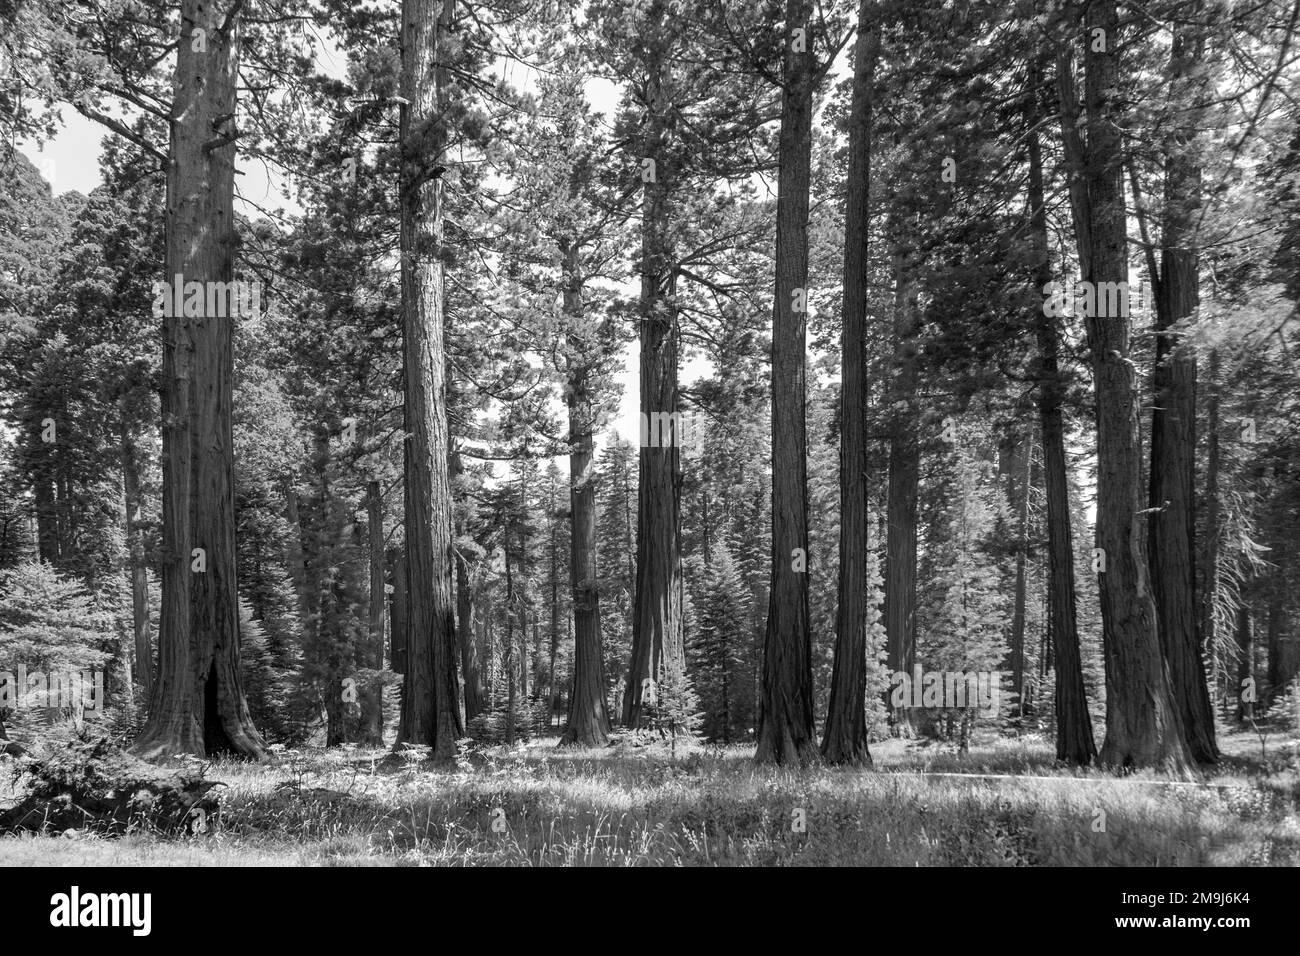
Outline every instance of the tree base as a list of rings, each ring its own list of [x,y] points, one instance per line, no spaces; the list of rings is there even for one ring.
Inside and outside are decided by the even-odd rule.
[[[870,770],[874,769],[874,762],[869,750],[865,744],[857,748],[852,748],[838,744],[832,744],[828,741],[824,743],[821,752],[823,761],[830,765]]]
[[[1125,774],[1140,769],[1157,769],[1179,780],[1194,780],[1197,776],[1194,764],[1187,749],[1179,743],[1166,742],[1153,749],[1140,751],[1129,748],[1121,741],[1108,739],[1104,743],[1098,759],[1099,765],[1118,773]]]
[[[557,747],[562,748],[597,748],[607,746],[609,741],[607,728],[602,728],[598,723],[580,724],[570,723],[562,734]]]
[[[148,723],[130,750],[133,755],[148,762],[163,762],[187,755],[202,757],[227,755],[262,761],[269,759],[271,755],[255,730],[250,733],[238,731],[233,734],[221,733],[217,735],[205,734],[196,721],[177,721],[156,726]]]
[[[812,737],[801,737],[796,740],[789,728],[778,728],[774,726],[760,734],[754,758],[757,764],[806,767],[820,763],[821,755]]]
[[[557,748],[574,749],[589,749],[602,748],[608,746],[608,737],[589,736],[585,737],[565,732],[557,744]]]

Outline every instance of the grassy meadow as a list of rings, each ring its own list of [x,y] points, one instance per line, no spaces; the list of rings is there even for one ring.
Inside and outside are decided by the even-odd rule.
[[[1040,737],[977,740],[964,758],[943,744],[895,740],[873,744],[874,771],[818,767],[799,772],[754,766],[751,747],[695,748],[672,755],[667,747],[619,744],[597,751],[560,751],[551,737],[518,746],[474,749],[445,769],[359,749],[283,751],[272,764],[215,761],[204,766],[204,778],[221,781],[221,815],[202,834],[174,837],[142,832],[111,838],[85,831],[56,836],[0,837],[0,866],[41,865],[415,865],[738,865],[1217,866],[1300,865],[1300,749],[1293,739],[1272,740],[1263,758],[1257,737],[1223,735],[1224,761],[1193,784],[1156,775],[1069,771],[1055,765],[1050,742]],[[6,772],[0,784],[0,808],[14,802],[21,790]]]

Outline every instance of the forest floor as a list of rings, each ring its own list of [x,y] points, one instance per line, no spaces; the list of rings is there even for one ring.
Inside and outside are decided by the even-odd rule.
[[[540,738],[518,748],[482,748],[447,770],[382,762],[385,752],[356,750],[285,752],[275,764],[212,762],[204,776],[223,782],[221,820],[204,834],[171,838],[139,833],[117,838],[25,836],[0,838],[0,866],[35,865],[906,865],[1065,865],[1069,866],[1300,865],[1300,741],[1270,738],[1265,758],[1254,734],[1232,733],[1220,737],[1226,758],[1194,784],[1147,773],[1122,776],[1057,767],[1050,742],[1038,736],[978,739],[964,758],[951,745],[895,740],[873,744],[874,772],[820,767],[799,772],[754,766],[751,745],[696,749],[673,757],[666,748],[621,745],[590,752],[557,751],[554,738]],[[18,797],[9,773],[0,769],[0,808]]]

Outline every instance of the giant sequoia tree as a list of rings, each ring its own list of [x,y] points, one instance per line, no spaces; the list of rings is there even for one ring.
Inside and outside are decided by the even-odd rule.
[[[867,550],[869,546],[867,503],[867,369],[866,341],[867,299],[867,253],[873,81],[880,40],[870,0],[862,0],[859,6],[849,121],[849,157],[845,216],[843,320],[841,335],[840,468],[841,505],[838,601],[834,666],[822,755],[832,763],[870,763],[866,722],[866,693],[868,598]]]
[[[1070,378],[1062,365],[1062,336],[1056,318],[1038,306],[1036,295],[1033,299],[1035,339],[1038,351],[1038,410],[1043,452],[1043,474],[1047,535],[1047,556],[1049,635],[1054,644],[1056,668],[1056,758],[1078,765],[1088,765],[1096,756],[1096,747],[1088,710],[1077,621],[1074,545],[1071,523],[1065,417],[1065,400]],[[1042,61],[1035,50],[1029,70],[1027,95],[1028,215],[1034,261],[1035,291],[1040,291],[1052,281],[1042,150],[1038,130],[1044,111],[1039,104],[1043,94],[1038,87],[1043,75]]]
[[[665,667],[684,667],[683,596],[680,545],[680,433],[678,384],[680,333],[677,294],[678,273],[673,244],[672,193],[683,188],[682,165],[671,143],[677,119],[671,53],[681,25],[674,23],[665,3],[655,1],[647,10],[642,41],[644,73],[640,86],[646,115],[640,153],[642,196],[639,314],[639,406],[649,440],[642,438],[638,471],[636,580],[632,651],[622,713],[624,726],[635,727],[640,724],[649,681],[659,681]]]
[[[1181,119],[1170,133],[1165,151],[1165,183],[1159,267],[1151,275],[1156,289],[1157,344],[1153,377],[1154,407],[1152,412],[1149,496],[1151,579],[1157,607],[1161,644],[1169,666],[1172,689],[1194,758],[1203,762],[1216,761],[1218,754],[1197,618],[1195,557],[1196,353],[1187,340],[1187,323],[1199,306],[1198,211],[1201,205],[1201,171],[1195,121],[1205,98],[1203,64],[1205,31],[1193,20],[1174,24],[1169,69],[1173,91],[1172,105]],[[1199,2],[1189,5],[1193,17],[1204,16]]]
[[[594,437],[598,407],[593,392],[596,386],[599,348],[592,340],[597,329],[583,321],[581,257],[577,241],[569,240],[563,248],[565,270],[564,313],[571,323],[567,333],[569,354],[566,394],[571,451],[569,456],[571,533],[570,568],[575,639],[572,688],[568,718],[562,742],[590,746],[604,744],[610,727],[605,696],[605,674],[601,642],[600,594],[596,545],[596,518],[594,456]]]
[[[756,759],[761,762],[804,764],[817,756],[813,722],[813,698],[808,600],[807,445],[805,416],[806,394],[806,333],[808,274],[808,220],[811,168],[813,100],[819,77],[812,54],[812,4],[806,0],[788,0],[785,10],[782,76],[782,109],[778,151],[779,164],[772,350],[772,560]]]
[[[158,669],[148,719],[135,748],[147,757],[228,752],[258,757],[266,751],[251,718],[242,687],[237,591],[232,432],[233,317],[228,314],[165,317],[162,375],[163,397],[163,557]],[[167,175],[165,282],[229,283],[232,279],[235,236],[233,205],[236,105],[242,1],[184,0],[181,6],[181,39],[178,45]]]
[[[1143,526],[1136,370],[1130,356],[1132,328],[1127,302],[1117,298],[1117,309],[1096,293],[1085,322],[1094,375],[1098,465],[1096,542],[1105,562],[1100,584],[1107,690],[1107,730],[1100,757],[1105,763],[1117,766],[1164,765],[1181,771],[1192,762],[1161,649]],[[1127,243],[1123,177],[1122,115],[1119,100],[1119,21],[1114,1],[1089,3],[1085,17],[1088,40],[1085,50],[1086,154],[1079,163],[1086,186],[1086,228],[1088,251],[1082,277],[1094,290],[1128,284]]]
[[[455,611],[452,584],[453,513],[449,473],[449,440],[446,399],[443,220],[440,174],[446,134],[440,94],[448,73],[446,59],[453,46],[444,39],[453,18],[453,1],[403,0],[401,18],[402,91],[399,195],[404,362],[406,599],[406,654],[399,742],[430,746],[435,758],[451,757],[462,731],[458,702]]]

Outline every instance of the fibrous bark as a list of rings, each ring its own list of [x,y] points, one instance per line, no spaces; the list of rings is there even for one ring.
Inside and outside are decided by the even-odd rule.
[[[599,578],[596,547],[596,509],[593,462],[595,425],[597,410],[591,390],[589,356],[589,343],[571,343],[574,347],[569,366],[566,400],[568,406],[571,534],[570,565],[575,637],[572,685],[567,723],[561,745],[602,746],[607,740],[609,721],[605,696],[605,674],[601,641]],[[566,246],[564,308],[567,315],[580,319],[582,308],[582,280],[576,243]]]
[[[808,270],[808,228],[813,102],[816,79],[811,52],[812,6],[808,0],[787,0],[780,127],[772,354],[772,568],[764,652],[762,691],[755,759],[759,762],[799,765],[816,760],[819,756],[814,735],[808,594],[807,453],[806,430],[806,305]],[[796,42],[796,30],[802,30],[806,42],[800,47]]]
[[[406,598],[406,657],[398,744],[429,746],[435,759],[451,758],[462,732],[456,670],[456,636],[452,574],[453,513],[449,475],[449,442],[445,378],[443,219],[440,177],[432,171],[445,150],[446,134],[440,91],[446,80],[446,56],[451,46],[441,41],[453,19],[454,0],[402,0],[401,9],[402,106],[400,126],[401,168],[399,187],[402,309],[404,334],[404,420],[407,435],[404,448]]]
[[[649,12],[646,42],[648,46],[646,95],[648,114],[643,154],[653,173],[643,185],[639,353],[640,412],[646,422],[639,451],[637,502],[637,553],[631,658],[623,701],[622,723],[631,729],[642,725],[644,694],[647,680],[658,680],[668,659],[684,666],[683,584],[680,555],[680,501],[681,483],[678,427],[678,358],[680,334],[676,300],[676,273],[670,237],[669,194],[674,173],[667,148],[672,114],[665,97],[669,77],[664,22],[668,15],[662,3],[654,2]],[[652,430],[665,414],[674,428],[670,440],[647,442],[645,432]]]
[[[1131,360],[1131,321],[1124,307],[1119,315],[1103,315],[1098,294],[1092,312],[1085,320],[1094,376],[1098,458],[1096,544],[1105,554],[1106,570],[1099,576],[1107,692],[1107,730],[1101,753],[1102,762],[1112,766],[1161,766],[1184,772],[1192,763],[1161,648],[1155,603],[1148,580],[1149,565],[1143,523],[1136,370]],[[1088,141],[1085,165],[1090,218],[1090,261],[1082,279],[1098,291],[1105,284],[1128,284],[1127,247],[1118,69],[1119,21],[1114,0],[1095,1],[1087,6],[1085,24],[1088,31],[1101,30],[1106,42],[1087,44],[1085,82]]]
[[[231,401],[233,385],[233,316],[226,315],[164,317],[162,370],[163,502],[162,598],[158,668],[148,719],[134,749],[148,758],[226,753],[262,758],[268,753],[249,713],[242,686],[237,592]],[[228,283],[232,278],[236,236],[233,209],[234,143],[241,1],[182,0],[167,181],[165,266],[167,282]]]
[[[841,338],[840,455],[841,502],[838,601],[835,652],[826,726],[821,751],[827,762],[871,765],[866,722],[866,685],[869,582],[868,578],[867,447],[866,411],[868,394],[866,339],[870,161],[874,71],[880,43],[878,26],[872,21],[872,0],[862,0],[859,6],[852,95],[849,120],[849,156],[845,224],[843,316]]]
[[[1043,448],[1043,467],[1048,548],[1048,624],[1041,658],[1045,664],[1048,647],[1052,649],[1056,671],[1055,699],[1057,759],[1076,765],[1087,765],[1095,759],[1097,751],[1087,704],[1078,631],[1074,568],[1074,544],[1071,523],[1064,420],[1064,408],[1067,380],[1061,366],[1061,333],[1056,319],[1040,307],[1034,316],[1039,365],[1038,409]],[[1036,130],[1041,115],[1033,94],[1028,139],[1030,220],[1037,266],[1035,282],[1041,292],[1052,280],[1040,143]],[[1033,92],[1041,70],[1036,63],[1028,85]],[[1068,92],[1073,97],[1073,82],[1068,83]]]
[[[1158,615],[1161,644],[1170,672],[1172,688],[1193,756],[1199,762],[1213,762],[1219,757],[1197,621],[1195,560],[1196,356],[1193,348],[1183,340],[1186,322],[1199,306],[1196,218],[1200,203],[1201,173],[1190,118],[1175,129],[1165,156],[1165,197],[1161,235],[1161,261],[1156,300],[1156,362],[1153,376],[1154,408],[1152,412],[1149,521],[1151,579]],[[1187,22],[1174,27],[1170,70],[1176,84],[1186,85],[1202,59],[1204,37]]]

